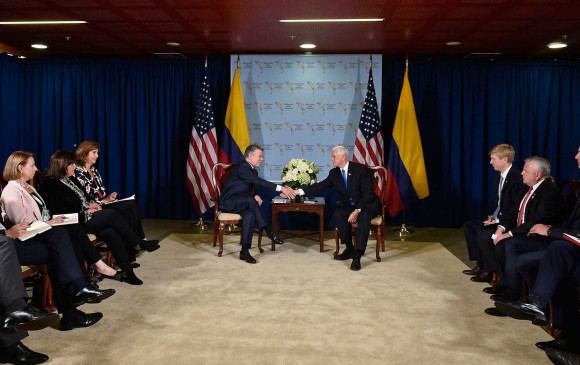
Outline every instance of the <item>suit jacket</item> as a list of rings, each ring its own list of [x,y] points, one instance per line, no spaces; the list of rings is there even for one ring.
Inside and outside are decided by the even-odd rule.
[[[222,189],[219,204],[220,208],[226,210],[232,210],[234,206],[235,198],[240,197],[250,197],[254,195],[254,188],[259,187],[270,190],[276,190],[277,185],[259,177],[257,172],[245,159],[243,162],[233,168],[230,174]]]
[[[527,234],[531,227],[537,224],[542,224],[553,225],[561,222],[564,209],[564,202],[559,189],[550,179],[545,179],[529,197],[525,211],[524,218],[524,223],[520,226],[516,228],[519,209],[520,204],[524,198],[516,202],[514,206],[508,214],[504,215],[498,224],[505,227],[506,231],[510,231],[514,234]]]
[[[58,214],[75,213],[79,213],[79,222],[85,222],[85,213],[83,209],[83,205],[81,200],[74,191],[55,177],[50,176],[45,178],[39,188],[39,192],[44,199],[52,215]],[[68,178],[79,187],[84,192],[83,188],[75,177]],[[90,199],[85,192],[85,197],[87,201]]]
[[[5,188],[3,189],[0,200],[5,214],[6,214],[5,219],[13,224],[19,223],[23,221],[35,221],[42,220],[42,215],[39,207],[35,200],[31,196],[16,180],[8,182]]]
[[[558,238],[562,238],[564,232],[565,233],[580,238],[580,194],[576,200],[574,207],[570,215],[566,221],[560,226],[554,226],[551,228],[550,237]]]
[[[345,186],[340,169],[336,167],[330,170],[327,178],[320,182],[302,189],[306,195],[314,195],[327,188],[332,187],[336,188],[342,197],[344,202],[348,202],[352,206],[354,203],[354,208],[359,209],[365,208],[370,209],[378,215],[381,211],[381,203],[374,191],[373,186],[372,178],[366,166],[355,162],[350,161],[347,174],[347,182],[348,188]]]
[[[517,169],[512,165],[503,183],[501,193],[500,208],[497,217],[501,222],[501,218],[505,215],[508,214],[515,204],[521,202],[521,200],[527,191],[527,186],[522,182],[521,171]],[[500,176],[498,173],[495,182],[495,191],[497,192],[499,188]],[[493,209],[495,210],[498,204],[498,194],[496,193],[494,198]]]

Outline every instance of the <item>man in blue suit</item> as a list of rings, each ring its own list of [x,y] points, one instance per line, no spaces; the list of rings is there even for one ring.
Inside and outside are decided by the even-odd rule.
[[[224,185],[222,191],[219,204],[220,210],[241,215],[243,220],[242,225],[242,248],[239,259],[255,265],[256,261],[249,253],[255,228],[264,228],[269,238],[277,244],[285,243],[278,234],[272,230],[270,223],[265,219],[259,206],[263,203],[259,195],[255,195],[253,190],[257,187],[280,192],[292,199],[295,195],[292,189],[288,187],[274,184],[259,177],[257,170],[261,165],[263,161],[263,149],[254,143],[246,148],[244,154],[245,160],[233,169],[228,179]]]
[[[343,199],[337,203],[333,215],[339,234],[341,242],[346,245],[345,250],[334,258],[338,260],[345,260],[352,259],[350,270],[357,271],[361,269],[360,260],[366,249],[372,219],[381,213],[381,203],[373,188],[372,178],[366,166],[349,160],[349,150],[345,147],[340,145],[332,149],[331,159],[335,168],[331,169],[327,178],[316,184],[294,191],[299,195],[314,195],[325,189],[332,187],[337,189]],[[357,240],[356,247],[353,247],[351,223],[357,222]]]

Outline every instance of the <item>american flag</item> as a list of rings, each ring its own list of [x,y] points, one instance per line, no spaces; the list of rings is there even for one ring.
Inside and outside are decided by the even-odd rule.
[[[196,211],[199,218],[206,211],[215,205],[210,198],[215,195],[213,186],[211,182],[211,174],[212,168],[217,162],[217,141],[213,110],[207,76],[207,65],[202,82],[200,97],[198,101],[194,119],[194,123],[190,138],[188,158],[186,171],[187,175],[187,179],[186,183],[192,196]]]
[[[383,166],[383,138],[381,126],[372,73],[372,65],[369,71],[369,77],[367,91],[357,132],[354,151],[353,161],[370,166]],[[379,188],[383,186],[382,181],[379,181]]]

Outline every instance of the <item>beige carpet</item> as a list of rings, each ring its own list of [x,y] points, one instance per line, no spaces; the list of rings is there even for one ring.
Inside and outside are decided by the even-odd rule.
[[[349,271],[349,262],[332,261],[331,240],[327,241],[327,252],[319,253],[317,244],[297,239],[261,254],[252,249],[259,264],[250,265],[238,260],[239,247],[233,237],[225,246],[224,257],[219,258],[207,235],[172,234],[163,241],[160,250],[143,255],[139,260],[143,266],[135,271],[145,284],[138,287],[106,280],[100,287],[117,289],[117,294],[100,304],[82,306],[85,311],[101,311],[106,316],[93,327],[65,332],[50,329],[32,333],[25,343],[34,349],[48,354],[53,364],[425,364],[550,364],[544,353],[534,347],[534,342],[551,339],[546,333],[528,322],[486,316],[482,311],[493,303],[481,290],[485,285],[470,282],[461,272],[466,266],[438,243],[404,242],[388,242],[381,264],[374,261],[374,247],[369,247],[360,272]]]

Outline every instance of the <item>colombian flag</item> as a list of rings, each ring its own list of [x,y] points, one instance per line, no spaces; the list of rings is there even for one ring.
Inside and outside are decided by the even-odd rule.
[[[387,165],[388,175],[386,193],[386,204],[391,217],[410,207],[412,203],[429,195],[429,190],[422,147],[411,89],[408,77],[408,68],[406,68],[399,102],[391,139],[389,157]]]
[[[239,60],[238,65],[235,71],[227,107],[225,118],[225,126],[222,138],[219,155],[219,162],[226,163],[238,163],[244,160],[243,154],[246,148],[250,143],[248,126],[246,118],[242,87],[240,78]]]

